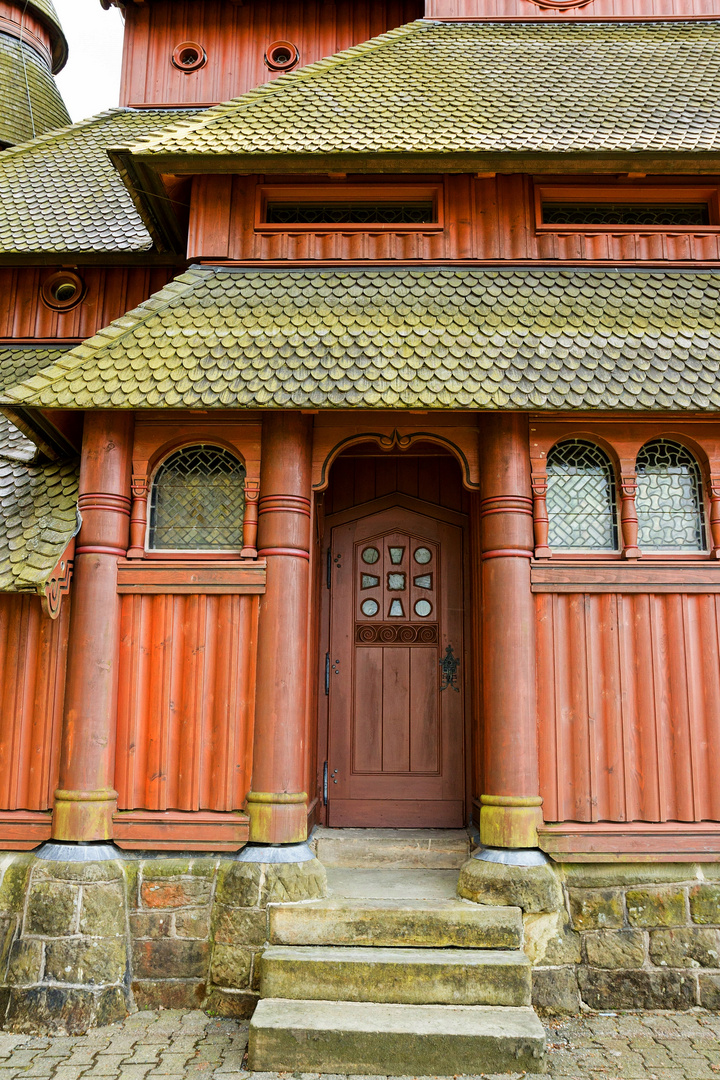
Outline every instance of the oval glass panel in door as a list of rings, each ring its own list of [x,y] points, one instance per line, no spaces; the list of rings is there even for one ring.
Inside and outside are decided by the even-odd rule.
[[[417,615],[421,617],[426,617],[430,615],[432,611],[432,606],[430,602],[424,599],[421,599],[416,602],[414,606],[414,610]]]
[[[432,552],[426,547],[418,547],[413,554],[416,562],[422,565],[424,565],[430,562],[432,558]]]
[[[379,552],[377,548],[373,547],[366,547],[362,553],[362,560],[367,564],[373,564],[377,562],[379,558]]]
[[[361,609],[362,613],[367,617],[372,617],[378,614],[379,606],[377,601],[369,598],[362,602]]]

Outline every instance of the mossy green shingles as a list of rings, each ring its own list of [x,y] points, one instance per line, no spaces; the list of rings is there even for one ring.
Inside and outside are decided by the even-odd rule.
[[[192,268],[143,304],[20,385],[5,390],[0,400],[15,405],[70,408],[231,407],[411,408],[686,409],[720,409],[720,271],[491,269],[487,270],[441,268],[257,270]]]
[[[52,572],[75,530],[78,487],[78,464],[76,460],[47,464],[31,464],[36,448],[5,417],[0,417],[0,591],[16,591],[33,590],[43,586]],[[28,377],[63,354],[65,350],[55,348],[15,346],[0,349],[0,387]]]
[[[0,146],[7,146],[25,142],[32,138],[69,123],[70,118],[54,79],[48,67],[34,49],[10,35],[0,34],[0,98],[3,104],[0,114]]]
[[[189,112],[170,109],[117,109],[38,138],[0,154],[0,254],[46,253],[141,252],[152,249],[152,239],[135,206],[130,194],[108,156],[108,147],[163,128],[173,119]]]
[[[641,152],[706,152],[720,149],[720,22],[560,23],[439,23],[418,21],[279,79],[133,147],[137,154],[251,155],[256,154],[388,154]]]

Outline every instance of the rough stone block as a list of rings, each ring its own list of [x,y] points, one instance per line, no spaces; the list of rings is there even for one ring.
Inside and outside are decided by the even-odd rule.
[[[131,912],[129,917],[130,935],[132,939],[150,938],[154,939],[167,937],[171,934],[172,926],[172,914],[168,912],[156,912]]]
[[[645,957],[645,933],[637,928],[629,930],[603,930],[586,933],[583,937],[588,965],[608,969],[630,969],[642,967]]]
[[[533,965],[559,965],[579,963],[581,958],[580,934],[571,929],[567,912],[563,909],[555,912],[525,915],[523,922],[524,928],[523,949]]]
[[[146,908],[159,909],[171,909],[196,906],[209,903],[211,895],[212,882],[204,878],[182,878],[182,879],[162,881],[143,881],[140,892],[142,905]]]
[[[624,922],[621,891],[617,889],[591,889],[569,889],[570,910],[573,926],[578,930],[589,930],[622,927]]]
[[[223,862],[218,873],[218,879],[215,897],[216,903],[230,907],[247,908],[256,908],[260,906],[261,865],[255,863]]]
[[[35,939],[21,939],[13,942],[10,952],[7,974],[7,982],[12,985],[25,985],[39,983],[41,974],[43,957],[43,943]]]
[[[563,894],[557,873],[549,863],[540,866],[522,867],[486,862],[476,859],[469,859],[461,868],[457,889],[459,896],[483,904],[521,907],[526,914],[553,911],[563,907]]]
[[[570,863],[562,865],[566,884],[570,888],[614,888],[639,885],[684,882],[696,877],[697,868],[694,864],[680,863]]]
[[[184,910],[175,913],[175,929],[177,936],[182,938],[206,940],[209,936],[210,928],[210,916],[208,911]]]
[[[213,936],[215,941],[230,944],[237,944],[260,945],[265,943],[268,935],[267,924],[268,920],[266,909],[231,908],[216,905],[213,915]]]
[[[136,1006],[141,1010],[171,1009],[176,1010],[191,1010],[203,1008],[206,1000],[206,985],[204,980],[167,980],[153,981],[137,980],[131,985]]]
[[[703,1008],[716,1012],[720,1011],[720,975],[712,973],[701,972],[698,976],[700,1004]]]
[[[649,952],[651,961],[656,965],[674,968],[700,967],[715,968],[720,967],[720,930],[696,927],[679,927],[672,929],[651,930]]]
[[[122,982],[125,976],[127,965],[127,948],[124,940],[112,939],[95,939],[85,940],[76,938],[67,940],[51,941],[46,944],[45,981],[77,984],[104,985]]]
[[[0,887],[0,911],[10,913],[20,913],[24,907],[28,880],[31,869],[36,860],[33,854],[24,852],[16,854],[6,854],[0,857],[0,872],[2,876]]]
[[[124,935],[126,931],[125,908],[125,890],[122,883],[83,885],[79,924],[80,933],[92,936],[108,937]]]
[[[15,939],[17,929],[19,921],[19,916],[15,914],[4,916],[0,916],[0,984],[3,980],[7,968],[10,950]],[[3,1015],[1,1007],[0,1009],[0,1017]]]
[[[207,942],[173,939],[133,941],[133,974],[136,979],[190,979],[206,977],[209,958],[209,946]]]
[[[682,888],[670,886],[661,886],[627,890],[626,901],[629,923],[634,926],[651,927],[682,925],[687,923],[687,914],[685,892]]]
[[[191,860],[183,859],[158,857],[144,862],[142,867],[144,880],[161,880],[186,876],[191,873]]]
[[[74,933],[76,920],[76,904],[79,898],[79,887],[64,882],[44,880],[31,882],[28,899],[25,923],[25,934],[57,937]]]
[[[682,972],[649,970],[612,971],[593,968],[579,968],[578,981],[583,1001],[592,1009],[604,1010],[613,1008],[635,1010],[652,1009],[683,1010],[695,1007],[695,979],[691,974]]]
[[[574,1015],[580,1012],[580,997],[575,969],[567,967],[557,967],[555,968],[534,968],[532,974],[532,1003],[538,1012],[545,1015]]]
[[[120,861],[87,862],[60,862],[37,860],[33,867],[33,880],[64,881],[62,882],[80,883],[122,881],[123,877],[123,868]]]
[[[76,988],[50,987],[12,987],[10,993],[4,1030],[20,1033],[37,1034],[42,1033],[75,1035],[84,1034],[90,1027],[117,1022],[128,1014],[128,1004],[126,994],[122,988],[109,988],[103,991],[95,991]]]
[[[304,863],[294,864],[269,864],[264,867],[264,875],[261,883],[259,907],[263,907],[271,903],[283,903],[324,898],[327,894],[327,883],[325,867],[316,859]]]
[[[697,924],[720,924],[720,885],[704,883],[693,886],[689,891],[690,910],[692,921]]]
[[[259,1000],[259,995],[249,990],[234,991],[226,988],[212,988],[204,1006],[209,1015],[243,1020],[252,1016]]]
[[[216,943],[212,950],[211,973],[211,980],[213,984],[223,987],[228,987],[238,989],[249,987],[253,955],[252,951],[237,945],[229,945]]]

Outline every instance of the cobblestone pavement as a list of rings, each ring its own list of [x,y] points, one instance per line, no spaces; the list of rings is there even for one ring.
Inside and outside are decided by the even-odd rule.
[[[247,1023],[210,1018],[200,1011],[139,1012],[123,1023],[98,1029],[85,1036],[48,1038],[0,1033],[0,1080],[30,1077],[34,1080],[184,1080],[189,1077],[220,1080],[277,1080],[278,1074],[252,1073],[243,1069],[247,1039]],[[547,1023],[549,1047],[548,1077],[569,1080],[705,1080],[720,1077],[720,1013],[695,1012],[591,1014],[578,1019],[554,1020]],[[279,1074],[287,1080],[315,1080],[318,1074]],[[507,1076],[487,1080],[510,1080]]]

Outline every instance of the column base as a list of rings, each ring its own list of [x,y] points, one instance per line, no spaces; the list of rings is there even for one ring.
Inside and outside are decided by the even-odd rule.
[[[482,794],[481,799],[480,828],[481,843],[484,847],[493,848],[528,849],[538,847],[538,828],[543,824],[542,805],[542,797],[524,797],[488,795]]]
[[[314,860],[316,857],[306,842],[297,844],[272,845],[249,843],[239,851],[235,857],[236,861],[247,863],[280,864],[302,863]]]
[[[249,827],[249,841],[253,844],[279,845],[304,843],[307,839],[307,796],[306,792],[296,793],[279,792],[281,793],[250,791],[247,800],[247,813],[250,820]]]
[[[117,792],[111,789],[103,789],[91,791],[64,790],[60,789],[55,792],[52,838],[58,841],[83,842],[110,840],[113,835],[113,814],[117,808]]]
[[[51,840],[42,845],[35,853],[36,857],[43,860],[67,863],[103,862],[126,858],[123,852],[111,843],[94,842],[90,843],[64,843]]]

